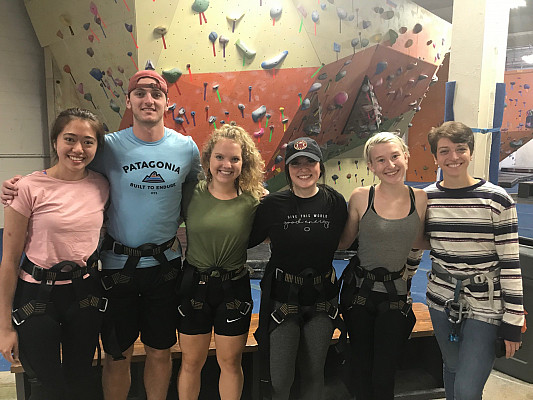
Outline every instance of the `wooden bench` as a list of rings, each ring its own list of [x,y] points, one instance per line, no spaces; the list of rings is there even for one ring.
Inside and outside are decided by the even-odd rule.
[[[421,303],[414,303],[413,308],[417,321],[410,338],[420,338],[433,336],[433,329],[427,306]],[[11,365],[11,372],[16,374],[17,399],[22,400],[26,399],[26,393],[27,383],[24,378],[24,371],[20,363],[15,363]],[[258,324],[258,314],[252,314],[250,329],[244,353],[252,353],[258,351],[258,346],[253,334],[257,328]],[[135,343],[132,358],[132,363],[137,364],[145,363],[146,355],[143,344],[138,339]],[[171,349],[171,355],[172,359],[181,359],[181,349],[178,342]],[[209,349],[208,355],[212,356],[216,354],[216,349],[213,337]],[[337,343],[340,331],[335,330],[332,340],[332,344]],[[95,354],[94,365],[98,362]],[[103,353],[101,357],[106,357]]]

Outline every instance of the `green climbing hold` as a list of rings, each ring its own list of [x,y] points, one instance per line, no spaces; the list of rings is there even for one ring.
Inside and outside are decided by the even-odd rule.
[[[182,71],[178,68],[173,68],[171,69],[162,71],[162,74],[166,81],[171,84],[175,83],[181,77],[182,73]]]
[[[195,0],[192,6],[193,11],[200,13],[205,12],[209,6],[209,0]]]

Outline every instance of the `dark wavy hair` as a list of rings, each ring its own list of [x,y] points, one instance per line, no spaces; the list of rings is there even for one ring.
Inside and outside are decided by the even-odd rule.
[[[446,138],[455,143],[466,143],[473,154],[474,149],[474,135],[472,129],[463,123],[454,121],[443,122],[441,126],[432,128],[428,134],[428,140],[431,149],[431,153],[436,157],[438,141],[442,138]]]

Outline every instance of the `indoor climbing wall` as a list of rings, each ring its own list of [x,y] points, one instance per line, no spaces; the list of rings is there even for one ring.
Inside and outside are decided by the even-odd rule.
[[[379,130],[405,130],[422,101],[449,46],[450,25],[414,4],[403,0],[298,0],[288,1],[254,0],[243,1],[173,0],[106,0],[46,1],[24,0],[41,45],[49,48],[56,66],[56,108],[80,105],[96,111],[110,130],[131,126],[132,118],[125,108],[125,88],[129,77],[150,60],[153,67],[169,81],[169,102],[171,107],[165,118],[166,125],[193,137],[200,147],[211,130],[226,121],[235,120],[252,134],[267,164],[268,179],[282,170],[283,144],[301,135],[313,136],[322,146],[326,158],[333,158],[363,144],[368,137]]]
[[[350,157],[328,160],[325,164],[326,173],[324,182],[340,192],[348,202],[351,193],[356,187],[367,186],[379,183],[379,180],[369,168],[362,154],[362,146],[356,150],[357,155],[350,151]]]
[[[417,182],[432,182],[436,180],[437,167],[428,143],[427,136],[431,128],[439,126],[444,122],[445,94],[446,82],[448,81],[449,69],[449,53],[445,55],[443,63],[439,68],[436,75],[438,79],[433,83],[424,100],[424,106],[416,113],[412,119],[408,134],[408,144],[410,152],[409,167],[406,176],[406,181]]]
[[[519,70],[515,71],[506,71],[505,75],[506,91],[504,114],[501,132],[501,140],[500,161],[504,159],[517,150],[533,138],[533,91],[529,91],[533,85],[533,72],[530,70]]]

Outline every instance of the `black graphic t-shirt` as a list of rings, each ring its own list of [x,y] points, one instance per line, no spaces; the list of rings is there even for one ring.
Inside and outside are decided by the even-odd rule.
[[[272,253],[267,268],[280,268],[286,272],[296,275],[307,268],[313,268],[320,273],[325,273],[331,268],[334,255],[336,249],[347,218],[347,208],[345,200],[341,194],[329,187],[320,187],[317,194],[309,198],[299,198],[289,190],[270,194],[262,201],[257,210],[253,229],[250,240],[250,245],[255,246],[270,237]]]

